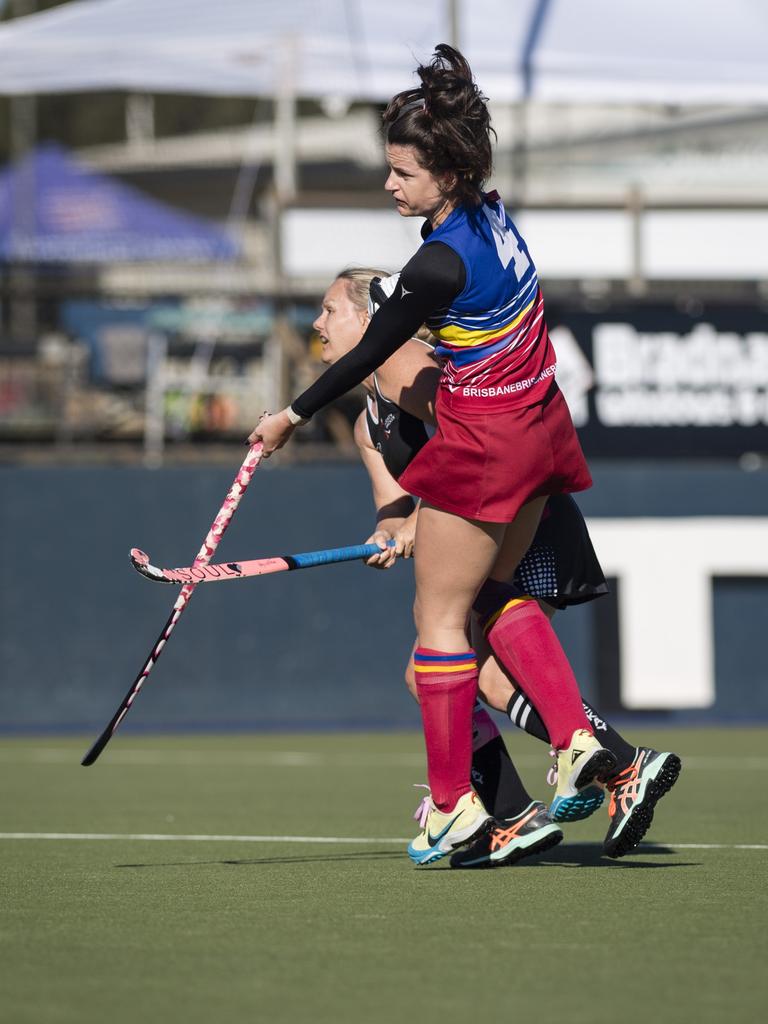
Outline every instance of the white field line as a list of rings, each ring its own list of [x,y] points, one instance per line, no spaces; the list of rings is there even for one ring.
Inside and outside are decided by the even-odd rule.
[[[289,836],[283,835],[266,836],[254,835],[136,834],[100,833],[18,832],[0,833],[0,840],[114,841],[198,842],[320,844],[339,845],[356,845],[407,844],[411,840],[403,837],[378,837]],[[768,851],[768,844],[677,843],[660,840],[649,845],[670,847],[672,851],[688,849],[693,850],[751,850]],[[572,846],[589,846],[595,844],[582,841],[566,844]],[[637,851],[643,851],[641,845]]]
[[[104,763],[133,766],[260,766],[288,768],[420,767],[424,766],[424,755],[416,752],[386,753],[341,752],[328,754],[296,750],[270,751],[251,750],[235,751],[207,751],[203,748],[184,750],[141,749],[119,748],[105,753]],[[9,744],[0,746],[0,763],[69,764],[79,764],[81,751],[68,747],[28,747]],[[684,769],[710,771],[768,771],[768,757],[754,756],[682,756]],[[542,744],[542,755],[512,753],[515,763],[521,766],[535,766],[548,764]]]
[[[202,749],[194,750],[127,749],[108,751],[103,761],[121,765],[152,766],[269,766],[285,768],[351,767],[410,767],[424,765],[424,755],[416,753],[347,754],[341,753],[328,755],[305,751],[217,751],[209,753]],[[70,748],[22,748],[16,751],[11,748],[0,749],[0,762],[7,763],[22,762],[42,764],[79,764],[81,751]]]
[[[0,840],[72,840],[87,841],[120,840],[126,841],[189,842],[270,843],[353,844],[358,845],[408,843],[411,839],[397,838],[294,836],[225,835],[165,834],[73,833],[18,832],[0,833]]]

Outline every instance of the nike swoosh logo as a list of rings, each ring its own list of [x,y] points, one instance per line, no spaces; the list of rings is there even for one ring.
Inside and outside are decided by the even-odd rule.
[[[427,842],[430,847],[434,847],[443,838],[453,825],[460,815],[461,811],[443,828],[437,836],[433,838],[429,831],[427,831]]]

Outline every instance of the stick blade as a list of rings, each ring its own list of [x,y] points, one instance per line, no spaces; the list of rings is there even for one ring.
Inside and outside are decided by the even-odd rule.
[[[112,722],[92,745],[81,761],[81,766],[90,766],[95,762],[109,741],[113,733],[112,726]]]
[[[164,574],[162,569],[152,565],[149,561],[149,556],[139,548],[132,548],[130,554],[131,563],[134,569],[147,579],[157,582],[173,585],[177,585],[175,581],[168,579]]]

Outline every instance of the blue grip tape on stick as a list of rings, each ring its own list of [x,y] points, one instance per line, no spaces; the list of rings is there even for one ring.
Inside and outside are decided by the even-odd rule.
[[[377,544],[364,544],[360,545],[282,556],[292,568],[304,568],[333,563],[359,559],[364,559],[383,552]],[[394,547],[394,539],[387,542],[388,547]]]

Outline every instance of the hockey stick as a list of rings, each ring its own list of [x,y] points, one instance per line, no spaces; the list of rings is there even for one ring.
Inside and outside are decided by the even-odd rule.
[[[81,761],[82,766],[90,766],[95,762],[123,720],[161,653],[194,591],[196,583],[192,582],[182,587],[169,617],[140,672],[134,681],[112,719]],[[262,447],[260,443],[251,447],[199,551],[194,563],[195,568],[209,563],[261,459]]]
[[[367,558],[380,553],[382,549],[375,544],[360,545],[247,561],[211,564],[169,569],[157,567],[149,563],[149,556],[135,548],[131,550],[131,561],[134,568],[145,577],[155,582],[182,585],[222,581],[262,575]],[[388,546],[394,546],[394,541],[390,541]]]

